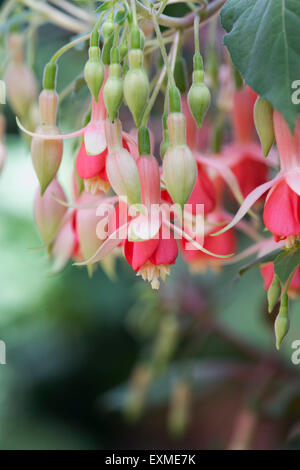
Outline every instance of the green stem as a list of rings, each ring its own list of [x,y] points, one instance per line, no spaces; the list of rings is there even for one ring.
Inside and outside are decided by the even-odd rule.
[[[166,70],[166,66],[165,64],[161,71],[160,75],[156,83],[155,87],[153,91],[150,99],[144,113],[141,125],[146,127],[147,120],[159,92],[165,76]],[[177,32],[176,36],[174,41],[172,50],[170,54],[172,65],[172,69],[173,71],[175,65],[175,61],[177,54],[179,39],[179,32]],[[169,62],[169,58],[167,58],[168,60],[168,64]]]
[[[194,22],[194,40],[195,54],[199,54],[200,55],[199,35],[199,29],[200,21],[199,16],[196,16]]]
[[[130,0],[132,14],[133,20],[134,25],[137,26],[138,24],[137,18],[136,5],[135,0]]]
[[[62,55],[70,49],[83,42],[89,39],[90,37],[90,33],[89,33],[68,43],[59,49],[52,57],[50,62],[53,63],[55,63],[59,58]]]
[[[173,74],[169,63],[167,54],[163,39],[158,22],[157,21],[154,11],[151,12],[151,13],[153,21],[154,27],[159,44],[159,45],[164,62],[166,67],[169,83],[170,86],[175,87],[177,87],[176,86]],[[148,3],[148,0],[146,0],[146,3]]]
[[[186,28],[193,25],[195,16],[202,13],[201,18],[201,27],[213,16],[217,13],[227,0],[214,0],[209,3],[205,9],[203,9],[203,6],[197,8],[196,12],[193,12],[187,15],[182,18],[177,18],[171,17],[167,15],[161,14],[157,19],[160,25],[172,28]],[[151,19],[151,11],[148,7],[143,5],[140,1],[137,0],[136,4],[137,12],[146,18]]]

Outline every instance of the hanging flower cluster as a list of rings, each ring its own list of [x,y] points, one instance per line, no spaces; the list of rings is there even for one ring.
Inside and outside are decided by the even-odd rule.
[[[56,269],[60,269],[71,259],[78,265],[86,265],[91,275],[97,263],[111,264],[116,256],[123,257],[135,272],[157,289],[170,273],[180,254],[193,272],[210,268],[218,272],[225,263],[237,261],[257,252],[271,311],[280,299],[281,305],[275,324],[276,339],[278,348],[288,328],[288,292],[295,296],[300,288],[298,264],[294,263],[286,277],[279,275],[277,255],[281,260],[299,250],[300,224],[300,117],[293,134],[281,114],[249,87],[234,80],[234,74],[228,65],[220,67],[219,77],[207,76],[213,92],[207,88],[199,42],[200,15],[193,15],[195,52],[193,59],[192,82],[188,90],[182,51],[184,36],[181,30],[172,35],[173,42],[167,54],[168,30],[162,34],[159,24],[160,13],[146,0],[143,5],[132,1],[129,7],[126,1],[121,8],[114,2],[104,2],[99,9],[99,15],[91,33],[62,47],[45,67],[42,91],[39,96],[39,123],[33,133],[27,120],[37,86],[23,63],[23,54],[14,52],[12,61],[7,69],[9,100],[24,124],[18,121],[20,127],[31,139],[32,162],[40,185],[35,197],[34,214],[37,227]],[[56,91],[57,60],[68,50],[79,42],[89,39],[88,60],[82,72],[90,94],[88,118],[81,129],[62,135],[57,122],[58,95]],[[63,141],[70,138],[77,139],[78,143],[75,159],[73,181],[73,200],[68,202],[57,175],[63,156]],[[158,96],[163,96],[162,139],[150,130],[149,117]],[[254,243],[243,253],[233,256],[237,249],[237,230],[244,232]],[[23,87],[29,86],[29,93],[14,92],[16,68],[22,68],[24,75]],[[257,212],[263,207],[263,224],[274,238],[267,238],[259,232]],[[127,107],[132,117],[132,129],[119,115],[120,106]],[[4,159],[3,134],[0,120],[0,170]],[[280,170],[273,179],[268,179],[278,168],[277,152],[272,148],[275,138],[280,158]],[[163,61],[162,67],[156,55],[149,59],[152,46],[160,50]],[[220,118],[212,119],[213,113],[206,114],[211,103],[218,108]],[[205,5],[203,15],[209,18],[216,10]],[[146,15],[150,27],[142,31],[142,18]],[[241,206],[234,217],[231,213],[237,203]],[[10,46],[15,51],[16,37],[12,36]],[[250,220],[242,220],[247,213]]]

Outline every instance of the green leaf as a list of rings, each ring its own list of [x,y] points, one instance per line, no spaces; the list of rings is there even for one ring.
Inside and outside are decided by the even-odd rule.
[[[300,263],[300,248],[297,248],[296,250],[284,252],[278,255],[274,261],[274,270],[283,286],[286,283],[289,277],[292,272]]]
[[[238,273],[239,277],[246,273],[250,269],[258,267],[263,264],[274,261],[282,252],[280,249],[278,249],[274,251],[263,256],[259,258],[257,258],[243,266],[239,269]]]
[[[221,12],[222,25],[227,32],[224,38],[224,43],[228,47],[233,63],[242,74],[247,84],[261,96],[271,102],[274,108],[281,112],[293,131],[297,115],[300,111],[299,88],[300,72],[300,43],[299,39],[300,23],[300,0],[227,0]]]

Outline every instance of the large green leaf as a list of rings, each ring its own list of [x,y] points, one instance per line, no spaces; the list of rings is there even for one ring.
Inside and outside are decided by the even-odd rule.
[[[300,0],[227,0],[222,10],[221,15],[222,24],[227,33],[224,38],[224,43],[228,48],[233,62],[245,79],[246,83],[254,89],[258,94],[271,102],[274,108],[278,110],[283,114],[291,129],[293,129],[297,115],[300,111],[300,104],[292,104],[292,94],[296,98],[297,90],[291,86],[299,87],[299,83],[294,83],[300,80]]]

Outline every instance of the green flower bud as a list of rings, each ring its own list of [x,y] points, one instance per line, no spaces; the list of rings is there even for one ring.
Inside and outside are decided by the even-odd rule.
[[[94,46],[89,48],[89,59],[86,64],[84,70],[84,76],[87,84],[96,102],[98,101],[99,92],[103,83],[104,79],[104,67],[100,59],[100,49]]]
[[[273,108],[271,104],[266,100],[260,97],[258,97],[255,103],[254,110],[254,120],[256,129],[260,139],[261,144],[263,149],[263,153],[266,158],[273,144],[275,136],[274,137],[273,118]]]
[[[288,297],[287,293],[282,294],[280,309],[275,321],[274,327],[275,331],[276,343],[276,348],[279,350],[283,339],[286,335],[289,329],[288,306]]]
[[[128,106],[133,116],[136,126],[138,127],[148,100],[150,90],[148,77],[145,70],[142,65],[143,55],[142,51],[139,49],[132,49],[129,53],[129,62],[130,68],[125,77],[124,84],[124,95]]]
[[[186,93],[188,84],[187,83],[187,79],[186,62],[184,58],[180,56],[179,55],[176,59],[175,63],[174,74],[175,83],[181,94],[185,94]]]
[[[195,120],[199,129],[201,127],[203,119],[206,113],[210,103],[210,92],[209,90],[203,81],[201,82],[200,73],[202,77],[203,72],[197,71],[193,73],[194,80],[188,94],[188,102],[190,110]],[[195,77],[196,73],[198,75]]]
[[[108,114],[109,118],[112,122],[116,119],[118,115],[118,111],[121,105],[123,97],[123,82],[121,76],[121,66],[118,64],[111,64],[109,68],[109,77],[106,82],[104,87],[103,94],[105,104]]]
[[[114,31],[114,29],[115,27],[113,22],[109,19],[105,21],[102,27],[102,31],[105,43],[107,41]]]
[[[197,175],[197,167],[195,159],[192,153],[186,144],[185,133],[185,119],[182,113],[171,113],[168,119],[168,126],[170,138],[170,145],[166,151],[163,161],[163,174],[167,189],[174,203],[179,204],[182,209],[184,205],[188,200],[193,190]]]
[[[31,142],[31,153],[33,165],[40,184],[41,191],[41,195],[43,195],[48,186],[56,175],[62,159],[63,149],[63,144],[62,140],[46,140],[40,137],[34,136]],[[58,95],[54,90],[43,90],[40,94],[39,100],[40,116],[41,125],[37,127],[36,132],[38,134],[60,135],[59,129],[55,126]]]
[[[275,274],[272,282],[269,288],[267,293],[268,305],[268,310],[270,314],[273,310],[280,297],[281,293],[281,285],[278,276]]]

